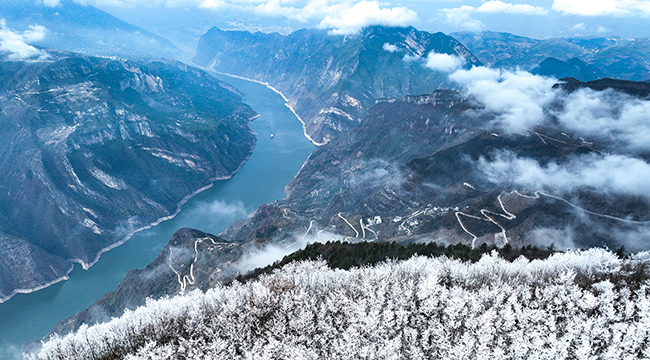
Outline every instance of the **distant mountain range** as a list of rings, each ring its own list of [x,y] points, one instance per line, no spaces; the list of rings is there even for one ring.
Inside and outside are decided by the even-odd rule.
[[[583,81],[593,80],[594,70],[597,77],[607,77],[638,81],[644,81],[650,79],[650,64],[647,59],[650,55],[650,39],[627,39],[615,37],[603,38],[555,38],[540,40],[518,36],[512,34],[486,31],[474,33],[467,32],[450,34],[464,45],[482,62],[489,67],[513,69],[517,67],[529,72],[546,61],[544,74],[553,75],[559,78],[566,76],[567,66],[547,58],[554,58],[561,61],[575,63],[571,66],[579,65],[573,59],[577,59],[591,66],[584,78],[578,73],[574,73],[575,77]],[[558,69],[554,71],[548,71],[551,65],[548,61],[554,62]]]
[[[442,87],[448,87],[450,83],[445,72],[433,71],[425,66],[430,53],[450,55],[459,62],[459,66],[468,67],[481,64],[464,46],[454,39],[442,33],[431,34],[411,28],[390,28],[375,26],[364,29],[359,36],[331,36],[325,30],[303,29],[286,36],[278,34],[251,33],[243,31],[224,31],[214,28],[201,37],[193,62],[209,69],[265,82],[282,92],[305,124],[305,132],[316,144],[324,144],[359,124],[377,99],[387,97],[399,97],[409,94],[424,94]]]
[[[23,31],[34,25],[44,26],[47,30],[44,38],[34,44],[50,49],[57,49],[84,53],[90,55],[97,55],[131,57],[164,58],[174,58],[180,51],[172,42],[141,28],[125,22],[101,10],[90,5],[80,5],[74,0],[61,0],[59,4],[53,7],[46,6],[36,1],[14,0],[2,0],[0,17],[5,19],[8,27],[19,31]]]
[[[173,61],[128,61],[60,52],[50,52],[48,61],[0,61],[0,139],[1,168],[0,179],[0,261],[0,301],[4,301],[18,291],[29,291],[62,280],[77,261],[87,267],[94,263],[102,252],[126,240],[136,230],[176,213],[180,203],[218,178],[227,178],[237,171],[253,150],[255,138],[249,123],[256,113],[242,102],[242,94],[204,72]]]

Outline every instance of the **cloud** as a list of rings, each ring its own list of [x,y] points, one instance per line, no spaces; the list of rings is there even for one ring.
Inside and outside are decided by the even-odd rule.
[[[383,49],[384,50],[392,53],[397,51],[399,50],[397,46],[392,44],[386,43],[384,43],[382,47]]]
[[[648,14],[648,5],[647,1],[628,0],[554,0],[552,9],[566,15],[597,16],[626,16]]]
[[[555,79],[534,75],[521,71],[511,72],[498,69],[490,69],[483,67],[474,67],[469,70],[459,70],[450,75],[450,79],[458,83],[465,88],[465,93],[477,100],[485,107],[485,111],[493,114],[497,125],[510,132],[524,132],[541,123],[546,119],[546,109],[556,98],[555,93],[558,91],[551,88],[556,83]]]
[[[361,191],[378,187],[389,188],[395,191],[399,192],[403,186],[407,181],[399,166],[388,162],[382,159],[373,159],[366,161],[359,161],[354,163],[353,170],[346,173],[350,187],[355,188],[355,191]]]
[[[309,19],[310,15],[302,14],[300,10],[293,7],[286,7],[282,0],[270,0],[254,7],[254,11],[261,14],[273,16],[278,16],[293,17],[297,19],[301,19],[304,17]],[[214,3],[221,4],[222,2],[218,0],[206,0],[205,3]]]
[[[472,18],[471,14],[477,13],[490,14],[495,14],[499,13],[508,14],[537,15],[544,15],[548,12],[543,8],[525,4],[515,4],[507,3],[497,0],[491,0],[484,3],[477,8],[469,5],[465,5],[455,8],[449,8],[440,10],[445,16],[447,23],[457,27],[460,29],[470,31],[482,31],[484,27],[483,23],[479,20]]]
[[[642,251],[648,251],[649,247],[647,240],[650,236],[650,225],[638,225],[633,228],[623,229],[618,228],[612,229],[606,229],[610,237],[616,240],[617,246],[625,246],[625,250],[634,253]]]
[[[406,26],[417,19],[417,13],[405,7],[381,8],[377,1],[364,1],[359,2],[335,15],[328,15],[320,22],[319,27],[331,29],[329,33],[337,35],[350,35],[358,33],[363,28],[372,25],[395,26]]]
[[[228,203],[218,200],[213,202],[202,202],[198,203],[196,209],[193,209],[194,212],[208,218],[227,218],[235,220],[244,218],[249,214],[242,201],[237,201],[233,203]]]
[[[170,8],[189,7],[214,10],[219,9],[225,9],[229,11],[236,11],[251,12],[261,16],[286,18],[288,20],[315,25],[319,28],[329,30],[330,34],[337,35],[352,35],[357,33],[365,27],[374,25],[393,26],[409,26],[417,20],[417,12],[404,6],[394,6],[374,0],[233,0],[73,0],[76,2],[96,6],[102,8],[112,7],[127,8],[143,8],[166,7]],[[49,1],[61,1],[59,0],[45,0]]]
[[[570,28],[571,31],[578,32],[582,32],[586,30],[586,27],[584,23],[579,23]]]
[[[635,196],[642,197],[650,200],[650,194],[647,189],[650,182],[650,165],[641,159],[622,155],[610,155],[588,154],[574,157],[563,163],[551,162],[542,166],[538,161],[531,158],[521,157],[510,151],[502,151],[495,154],[494,160],[490,161],[483,157],[478,160],[477,167],[491,183],[508,183],[532,190],[551,190],[555,192],[566,193],[581,189],[587,189],[594,190],[600,193]]]
[[[475,12],[477,9],[471,6],[464,5],[458,8],[445,9],[441,10],[444,14],[447,22],[448,23],[459,28],[460,29],[470,31],[480,31],[484,29],[484,25],[481,21],[471,18],[470,14]]]
[[[433,51],[428,54],[425,66],[435,71],[444,72],[451,72],[456,70],[466,64],[465,60],[455,55],[444,54],[440,53],[436,53]]]
[[[549,247],[552,245],[557,250],[563,251],[568,250],[575,250],[577,247],[574,242],[574,231],[570,226],[563,229],[551,228],[536,228],[530,231],[529,235],[532,243],[539,247]]]
[[[60,1],[58,0],[43,0],[43,5],[50,7],[54,7],[58,5],[59,5]]]
[[[449,78],[459,84],[465,95],[478,101],[483,107],[482,114],[493,118],[492,125],[511,133],[525,133],[546,122],[556,121],[562,126],[579,136],[616,145],[617,148],[636,153],[650,152],[650,123],[647,116],[650,112],[650,101],[632,96],[609,89],[604,91],[597,91],[586,88],[575,91],[569,94],[559,89],[552,89],[558,80],[553,78],[534,75],[521,71],[510,71],[480,67],[474,67],[469,70],[460,69],[451,74]]]
[[[180,215],[187,227],[200,228],[205,228],[208,223],[212,230],[206,229],[206,231],[221,231],[231,224],[238,220],[245,219],[250,212],[241,201],[230,202],[216,201],[211,202],[199,202],[194,207],[187,209],[183,209]]]
[[[218,0],[203,0],[199,6],[200,8],[215,9],[224,5],[225,3],[224,1]]]
[[[650,122],[648,122],[648,114],[650,114],[650,101],[637,98],[611,90],[601,91],[596,91],[586,88],[574,92],[563,98],[563,107],[554,113],[560,123],[568,129],[576,132],[580,135],[614,142],[630,151],[637,152],[643,152],[650,151]]]
[[[48,57],[47,52],[38,49],[28,44],[28,42],[33,42],[42,40],[45,36],[46,28],[38,25],[33,25],[29,26],[29,29],[21,33],[8,28],[5,19],[0,19],[0,52],[4,53],[8,53],[7,57],[11,60],[40,59],[44,59]]]
[[[343,241],[343,237],[339,235],[311,228],[309,234],[302,234],[294,236],[291,243],[283,246],[279,245],[268,245],[261,249],[243,257],[239,264],[239,269],[240,273],[245,273],[256,268],[264,267],[282,259],[284,256],[305,248],[307,244],[318,243],[324,243],[328,241]]]
[[[548,12],[546,10],[540,7],[536,7],[526,4],[517,4],[505,3],[501,1],[496,0],[492,0],[484,3],[476,9],[477,12],[488,13],[499,13],[516,14],[539,15],[544,15]]]
[[[418,54],[412,55],[406,54],[403,58],[402,60],[406,62],[413,62],[418,61],[422,58],[420,55],[416,55]]]
[[[5,339],[0,344],[0,358],[4,359],[13,360],[19,360],[24,359],[22,353],[22,349],[17,346],[13,344],[9,344]]]

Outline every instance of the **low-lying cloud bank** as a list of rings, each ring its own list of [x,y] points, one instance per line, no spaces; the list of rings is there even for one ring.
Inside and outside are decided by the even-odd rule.
[[[31,25],[28,30],[21,32],[8,28],[5,19],[0,19],[0,54],[5,54],[9,60],[43,59],[47,58],[48,56],[46,52],[28,44],[45,39],[46,27],[36,25]]]
[[[540,191],[570,199],[576,191],[587,191],[614,202],[617,197],[628,198],[632,197],[650,203],[650,140],[650,101],[612,90],[598,91],[586,88],[569,93],[561,88],[552,88],[559,81],[553,78],[533,75],[522,71],[510,71],[475,67],[468,70],[457,70],[450,75],[450,79],[456,82],[468,98],[473,98],[480,106],[476,115],[489,120],[485,129],[502,135],[515,134],[531,136],[548,126],[561,134],[557,135],[560,142],[565,138],[588,149],[591,145],[600,150],[573,154],[563,158],[541,160],[506,150],[501,150],[484,155],[474,162],[477,172],[489,182],[531,192]],[[576,209],[576,220],[594,232],[612,240],[614,244],[623,245],[630,251],[647,250],[650,224],[626,219],[632,214],[599,214],[619,221],[615,224],[604,222],[598,217],[590,217]],[[543,246],[552,244],[560,249],[578,248],[576,228],[572,225],[563,224],[558,228],[535,228],[530,233],[532,243]]]
[[[533,75],[523,71],[513,72],[483,67],[474,67],[468,70],[458,70],[450,75],[450,79],[458,83],[464,90],[466,96],[472,97],[484,106],[484,111],[494,116],[494,124],[508,132],[525,132],[542,123],[547,117],[547,110],[550,104],[557,100],[559,91],[552,88],[557,81],[556,79]]]
[[[641,159],[623,155],[606,155],[590,154],[577,156],[564,163],[551,162],[543,166],[534,159],[518,156],[509,150],[497,153],[494,160],[489,161],[484,157],[480,158],[477,164],[479,169],[486,175],[488,180],[494,183],[510,183],[531,190],[548,190],[558,193],[566,193],[582,189],[594,190],[603,193],[643,197],[650,201],[650,193],[647,188],[650,183],[650,165]]]
[[[490,159],[483,157],[477,162],[477,168],[493,183],[508,183],[532,190],[546,190],[558,193],[566,193],[580,189],[587,189],[598,193],[634,196],[649,200],[650,166],[643,158],[650,150],[650,101],[612,90],[596,91],[586,88],[570,93],[560,88],[552,88],[559,81],[553,78],[533,75],[522,71],[515,72],[478,67],[467,70],[458,70],[449,76],[463,89],[465,96],[475,99],[481,106],[480,115],[492,119],[488,125],[502,133],[515,133],[533,136],[533,130],[542,125],[559,125],[560,129],[585,142],[595,142],[605,149],[598,154],[577,155],[565,161],[541,164],[535,159],[520,156],[508,151],[491,154]]]
[[[586,88],[570,93],[552,86],[560,81],[554,78],[535,75],[522,71],[510,71],[480,67],[474,67],[468,70],[458,70],[450,75],[450,79],[458,84],[463,89],[466,96],[476,99],[484,108],[484,112],[494,118],[492,125],[510,133],[523,133],[529,131],[542,124],[554,121],[577,135],[592,139],[613,142],[613,146],[619,149],[636,153],[650,151],[650,122],[647,115],[650,111],[650,101],[612,90],[596,91]]]
[[[342,241],[343,237],[339,235],[324,231],[315,228],[312,223],[304,234],[301,235],[297,234],[293,236],[293,241],[287,245],[272,244],[264,247],[252,253],[245,255],[239,262],[238,266],[240,273],[245,273],[253,270],[256,268],[262,268],[275,262],[282,260],[283,257],[297,251],[305,248],[308,244],[319,243],[324,243],[328,241]]]

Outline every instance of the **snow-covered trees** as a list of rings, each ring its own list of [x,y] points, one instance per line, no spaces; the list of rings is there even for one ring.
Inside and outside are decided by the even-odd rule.
[[[196,292],[152,302],[108,323],[82,328],[75,334],[53,339],[44,344],[36,359],[167,359],[174,358],[197,359],[548,359],[630,359],[650,358],[650,284],[646,268],[650,262],[650,253],[642,253],[623,260],[604,250],[593,250],[556,254],[545,260],[528,261],[524,257],[510,263],[492,253],[474,264],[443,258],[415,257],[409,260],[350,270],[332,270],[319,261],[293,263],[254,282],[217,287],[205,293]]]

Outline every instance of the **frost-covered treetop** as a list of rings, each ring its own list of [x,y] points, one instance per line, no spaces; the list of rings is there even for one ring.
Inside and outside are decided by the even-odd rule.
[[[51,339],[34,358],[39,359],[348,359],[623,359],[650,358],[650,285],[648,268],[650,253],[641,253],[622,260],[604,249],[555,254],[546,260],[529,261],[523,258],[509,263],[493,253],[472,264],[446,258],[415,257],[409,260],[350,270],[331,270],[321,261],[290,263],[277,272],[250,283],[219,286],[204,293],[196,291],[180,296],[154,301],[107,323],[81,328],[77,333]]]

